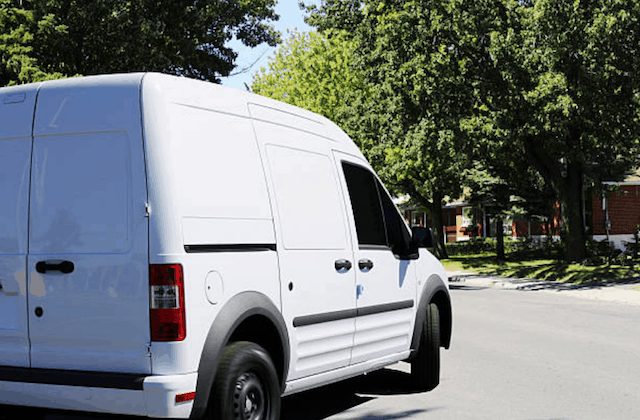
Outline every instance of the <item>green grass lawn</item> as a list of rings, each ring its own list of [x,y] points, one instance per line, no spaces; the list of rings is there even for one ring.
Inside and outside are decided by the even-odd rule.
[[[543,280],[553,280],[581,284],[606,281],[618,281],[640,276],[640,262],[633,267],[611,264],[612,265],[587,266],[575,263],[570,264],[566,262],[548,259],[529,259],[509,261],[509,256],[504,263],[496,263],[495,254],[477,254],[473,255],[455,256],[441,261],[448,271],[461,271],[473,273],[515,278],[525,278]]]

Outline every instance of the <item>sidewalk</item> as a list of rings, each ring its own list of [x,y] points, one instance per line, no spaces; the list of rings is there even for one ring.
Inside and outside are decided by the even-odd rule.
[[[457,271],[447,271],[452,286],[463,284],[471,286],[494,287],[517,290],[556,293],[582,298],[624,303],[629,304],[640,305],[640,278],[636,277],[628,279],[585,285],[575,285],[567,283],[529,279],[516,279],[482,275]]]

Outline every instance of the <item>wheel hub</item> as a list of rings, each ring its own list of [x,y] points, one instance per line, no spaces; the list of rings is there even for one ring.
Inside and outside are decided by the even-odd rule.
[[[266,412],[264,390],[262,384],[257,376],[252,373],[245,373],[237,379],[235,397],[237,407],[236,418],[240,420],[263,420],[266,416]]]

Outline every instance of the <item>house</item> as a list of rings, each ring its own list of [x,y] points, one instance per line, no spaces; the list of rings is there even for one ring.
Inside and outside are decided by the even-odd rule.
[[[640,177],[638,173],[618,183],[606,183],[612,191],[605,194],[591,194],[592,230],[592,236],[595,241],[609,240],[614,243],[617,248],[621,249],[625,248],[625,242],[630,242],[634,240],[633,235],[638,229],[640,225]]]
[[[458,201],[443,205],[443,229],[446,235],[446,242],[453,242],[465,240],[475,237],[485,237],[490,236],[486,226],[484,214],[481,210],[463,201]],[[431,226],[431,222],[426,211],[418,207],[404,207],[400,203],[400,207],[404,213],[405,218],[411,226]]]
[[[443,230],[446,236],[446,242],[464,241],[477,237],[495,238],[497,234],[496,230],[497,224],[495,219],[486,214],[480,206],[475,206],[465,201],[456,201],[445,204],[442,208],[443,216]],[[503,220],[503,235],[510,237],[515,240],[519,238],[530,237],[541,240],[545,240],[550,236],[555,239],[559,238],[561,225],[560,216],[560,206],[556,205],[553,218],[545,220],[538,219],[530,220],[520,217],[508,217]],[[432,224],[427,212],[422,208],[408,204],[409,200],[405,198],[396,202],[402,211],[407,222],[412,226],[431,226]]]
[[[618,249],[625,249],[625,243],[634,240],[633,236],[640,226],[640,173],[626,178],[623,182],[606,183],[610,192],[604,194],[591,191],[585,194],[584,210],[586,231],[591,238],[597,241],[610,240]],[[443,207],[443,228],[447,242],[465,241],[475,237],[496,237],[496,223],[482,211],[482,207],[474,206],[464,200],[447,203]],[[507,218],[503,221],[503,234],[514,239],[529,237],[542,240],[551,237],[558,240],[561,229],[561,218],[559,202],[554,207],[554,216],[545,220],[532,220],[521,217]],[[418,207],[403,205],[402,199],[398,204],[404,214],[405,218],[411,226],[430,226],[431,222],[426,211]],[[405,198],[404,203],[410,203]]]

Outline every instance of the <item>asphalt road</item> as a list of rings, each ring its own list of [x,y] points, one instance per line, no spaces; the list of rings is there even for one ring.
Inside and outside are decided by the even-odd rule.
[[[615,420],[640,419],[640,306],[592,300],[546,293],[478,287],[470,284],[455,283],[451,286],[454,309],[454,331],[452,349],[442,352],[442,382],[436,390],[426,393],[414,393],[407,387],[409,366],[404,363],[352,380],[284,398],[282,420],[318,420],[331,419],[386,420],[407,419],[434,420],[449,419],[568,420]],[[75,416],[57,412],[43,414],[46,420],[93,418],[87,415]],[[0,420],[17,420],[31,415],[23,410],[9,415],[0,413]]]
[[[452,293],[454,308],[454,332],[452,349],[442,352],[442,376],[440,386],[430,393],[414,394],[402,389],[408,378],[409,365],[402,363],[346,385],[342,384],[326,390],[291,397],[284,405],[286,420],[353,419],[379,420],[404,419],[439,420],[443,419],[602,420],[640,419],[640,306],[606,302],[540,292],[486,288],[454,283]]]

